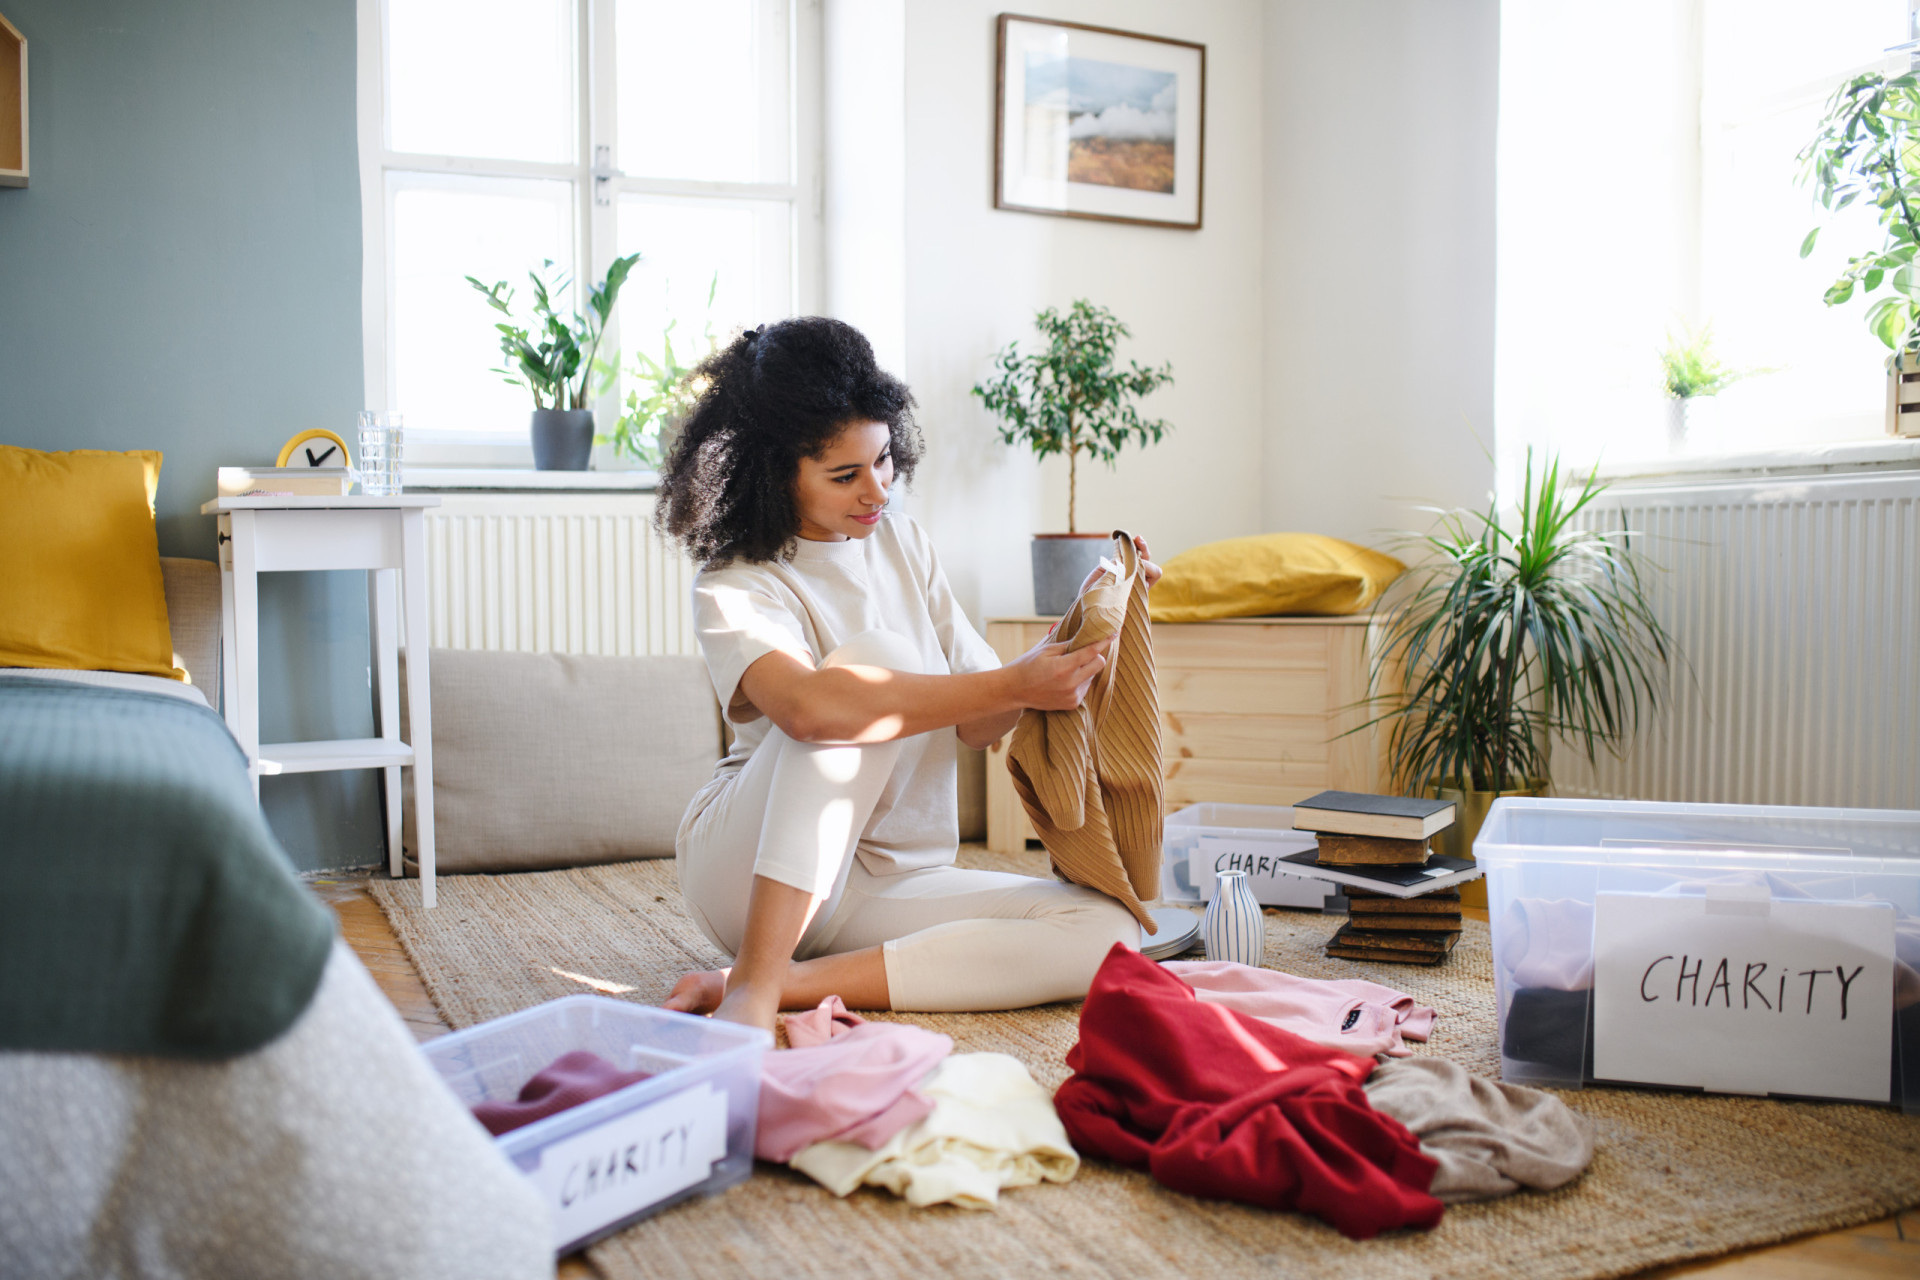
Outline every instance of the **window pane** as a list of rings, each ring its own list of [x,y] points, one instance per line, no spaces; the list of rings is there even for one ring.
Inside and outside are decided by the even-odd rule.
[[[1790,0],[1711,0],[1705,11],[1702,92],[1702,308],[1723,359],[1737,367],[1769,369],[1694,407],[1688,435],[1696,450],[1729,452],[1875,435],[1881,432],[1885,383],[1880,364],[1887,351],[1864,325],[1867,302],[1827,308],[1822,297],[1853,254],[1865,252],[1885,239],[1870,207],[1862,203],[1834,217],[1818,210],[1800,176],[1799,154],[1814,135],[1828,95],[1844,77],[1866,66],[1905,68],[1904,59],[1889,63],[1881,50],[1906,38],[1905,0],[1823,0],[1819,22],[1805,22],[1805,7]],[[1825,224],[1814,253],[1802,260],[1797,247],[1815,223]]]
[[[791,205],[783,201],[726,201],[626,195],[619,204],[619,253],[641,252],[643,258],[629,278],[620,302],[622,352],[642,351],[658,361],[670,321],[675,357],[688,366],[707,351],[707,333],[723,344],[735,331],[791,315]]]
[[[619,0],[616,9],[618,166],[630,175],[705,181],[787,182],[790,174],[789,0]]]
[[[387,0],[387,97],[389,146],[396,151],[566,163],[575,160],[574,0]]]
[[[507,385],[492,369],[503,363],[493,322],[501,318],[463,278],[470,274],[489,284],[504,279],[513,287],[517,315],[524,323],[530,294],[526,273],[551,257],[564,268],[571,264],[572,183],[557,181],[480,179],[389,173],[390,369],[391,407],[406,414],[408,430],[525,433],[533,402],[529,390]]]

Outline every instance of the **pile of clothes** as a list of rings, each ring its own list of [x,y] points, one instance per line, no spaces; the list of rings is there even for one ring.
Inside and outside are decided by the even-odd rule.
[[[1048,1096],[1017,1059],[998,1053],[953,1054],[951,1038],[912,1025],[869,1022],[848,1012],[836,995],[809,1012],[785,1018],[789,1049],[764,1059],[756,1153],[761,1159],[788,1163],[841,1197],[864,1185],[886,1188],[918,1208],[943,1203],[990,1210],[1004,1189],[1071,1180],[1080,1164]]]
[[[1073,1075],[1051,1099],[1020,1061],[1000,1053],[954,1053],[951,1037],[909,1024],[868,1021],[847,1011],[838,996],[784,1020],[790,1049],[765,1055],[754,1154],[800,1170],[840,1197],[866,1185],[885,1189],[913,1205],[993,1209],[1005,1190],[1073,1179],[1085,1152],[1144,1170],[1175,1191],[1315,1214],[1353,1238],[1438,1224],[1445,1203],[1561,1186],[1579,1176],[1593,1156],[1588,1127],[1552,1095],[1478,1079],[1450,1061],[1413,1056],[1407,1042],[1428,1039],[1437,1015],[1406,994],[1362,979],[1317,980],[1226,962],[1154,962],[1118,944],[1105,959],[1082,1010],[1079,1041],[1066,1058]],[[528,1081],[516,1100],[480,1104],[475,1115],[496,1135],[648,1078],[583,1052],[564,1055]]]
[[[1116,945],[1097,974],[1081,1015],[1081,1038],[1066,1060],[1074,1072],[1054,1100],[1076,1148],[1143,1170],[1174,1190],[1315,1214],[1352,1238],[1437,1225],[1445,1202],[1500,1196],[1524,1186],[1545,1190],[1573,1181],[1592,1159],[1590,1128],[1552,1095],[1478,1079],[1452,1063],[1425,1057],[1384,1062],[1288,1030],[1283,1019],[1262,1018],[1205,996],[1168,968]],[[1409,1012],[1408,1021],[1424,1027],[1433,1014]]]

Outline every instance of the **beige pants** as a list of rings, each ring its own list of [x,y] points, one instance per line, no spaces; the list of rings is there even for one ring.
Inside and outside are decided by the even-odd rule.
[[[1004,873],[943,867],[874,876],[854,856],[901,750],[897,742],[857,746],[823,746],[796,742],[775,726],[730,783],[685,830],[678,852],[679,877],[690,913],[711,941],[733,955],[744,935],[751,878],[760,874],[824,899],[795,952],[799,959],[881,946],[893,1009],[926,1011],[1003,1010],[1084,996],[1099,965],[1115,941],[1138,947],[1140,929],[1125,907],[1080,886]],[[916,673],[922,666],[911,646],[899,636],[877,631],[858,635],[828,656],[826,665],[863,664]]]

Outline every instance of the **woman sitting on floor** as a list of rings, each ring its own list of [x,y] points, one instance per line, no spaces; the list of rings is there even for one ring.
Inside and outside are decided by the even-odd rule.
[[[1079,885],[953,866],[957,850],[956,739],[981,749],[1009,732],[1023,710],[1075,708],[1105,663],[1104,648],[1043,644],[1004,667],[964,617],[922,529],[886,507],[893,483],[910,478],[922,450],[906,386],[877,367],[869,342],[844,322],[809,316],[747,332],[700,367],[709,383],[663,464],[658,520],[703,567],[693,586],[699,643],[736,742],[684,815],[676,843],[680,882],[691,917],[735,965],[682,978],[666,1006],[771,1028],[777,1010],[810,1007],[834,993],[854,1008],[935,1011],[1008,1009],[1082,996],[1113,942],[1139,946],[1139,927],[1124,906]]]

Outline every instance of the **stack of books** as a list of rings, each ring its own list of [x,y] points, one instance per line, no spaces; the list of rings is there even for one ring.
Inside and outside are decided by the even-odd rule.
[[[1339,958],[1432,965],[1442,962],[1461,936],[1459,883],[1476,873],[1468,862],[1432,855],[1430,838],[1453,824],[1457,814],[1452,802],[1326,791],[1295,807],[1294,826],[1317,833],[1316,865],[1345,884],[1350,918],[1327,944],[1326,955]]]
[[[1457,887],[1414,898],[1401,898],[1348,888],[1349,920],[1328,943],[1326,954],[1334,957],[1403,963],[1438,964],[1453,948],[1461,933],[1460,893]]]

